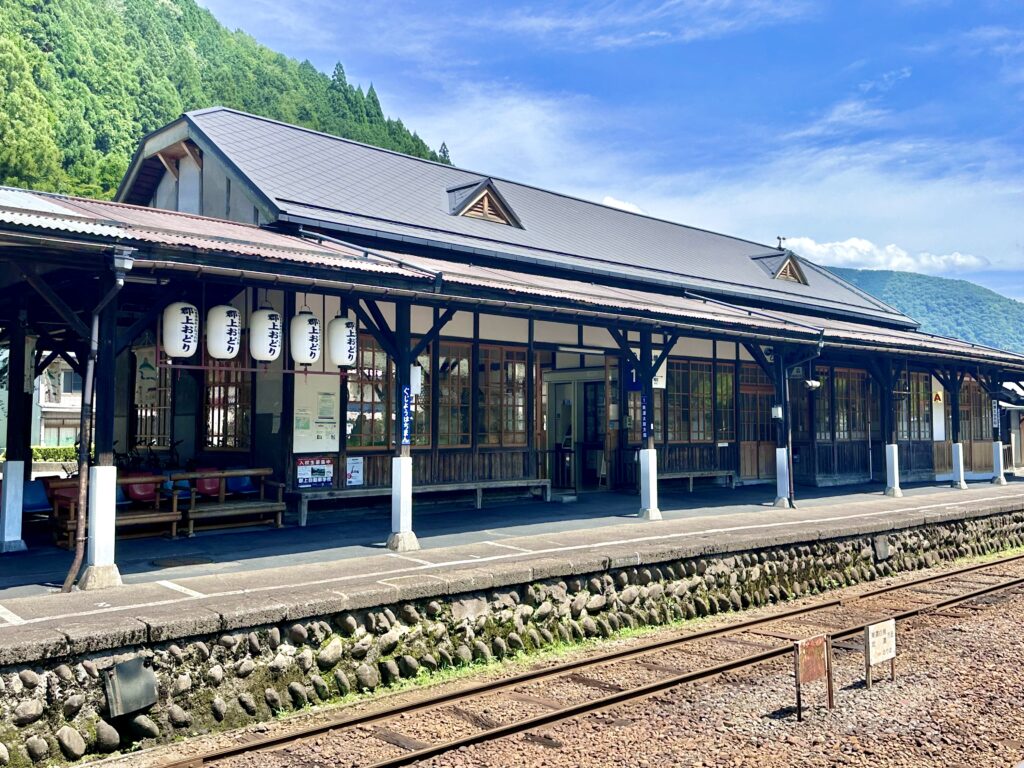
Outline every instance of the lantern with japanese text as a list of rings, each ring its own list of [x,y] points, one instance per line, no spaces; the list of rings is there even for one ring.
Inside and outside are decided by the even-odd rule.
[[[339,314],[328,323],[328,351],[331,364],[338,367],[352,367],[356,362],[358,343],[358,336],[356,322],[352,317]]]
[[[186,302],[176,302],[167,306],[163,312],[162,333],[162,345],[164,353],[171,358],[187,358],[195,354],[199,346],[199,339],[200,327],[198,309],[193,305]]]
[[[241,314],[238,309],[230,305],[218,305],[211,308],[207,314],[206,337],[207,351],[210,357],[217,360],[227,360],[234,359],[241,349],[242,331]]]
[[[320,319],[307,307],[303,307],[292,319],[290,330],[290,348],[292,358],[296,364],[306,366],[314,364],[320,359],[322,348],[322,336]]]
[[[263,307],[253,312],[250,318],[249,335],[250,354],[254,361],[265,363],[275,361],[280,355],[283,343],[283,319],[281,313],[271,308]]]

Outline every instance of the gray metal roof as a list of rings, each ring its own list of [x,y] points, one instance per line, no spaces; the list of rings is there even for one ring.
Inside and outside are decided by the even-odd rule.
[[[778,248],[637,214],[494,177],[412,157],[217,106],[184,115],[199,135],[252,183],[259,195],[276,207],[279,218],[380,239],[380,246],[399,251],[403,243],[447,250],[453,260],[471,263],[474,254],[526,265],[588,273],[591,280],[627,278],[637,282],[758,301],[799,310],[867,319],[889,325],[915,325],[909,318],[825,270],[801,260],[808,285],[776,280],[751,257],[783,255]],[[488,179],[520,224],[522,228],[451,214],[450,188],[480,184]]]

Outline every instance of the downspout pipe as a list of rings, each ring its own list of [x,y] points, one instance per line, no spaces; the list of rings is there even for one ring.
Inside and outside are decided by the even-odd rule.
[[[77,523],[74,558],[62,587],[62,592],[66,593],[71,592],[84,560],[88,521],[87,508],[89,458],[92,434],[95,365],[98,357],[99,341],[99,321],[102,311],[117,295],[124,286],[125,278],[124,270],[131,268],[130,255],[119,253],[115,256],[116,272],[114,283],[92,312],[89,352],[87,360],[83,385],[83,395],[80,414],[78,461],[78,480]],[[128,263],[124,266],[120,266],[119,257],[122,261],[127,257]]]

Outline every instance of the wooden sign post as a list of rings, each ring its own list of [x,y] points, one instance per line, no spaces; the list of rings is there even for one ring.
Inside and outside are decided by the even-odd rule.
[[[896,627],[894,618],[865,627],[864,633],[865,683],[867,689],[872,688],[872,666],[889,660],[891,680],[895,681],[896,633]]]
[[[797,720],[802,722],[802,685],[824,678],[827,683],[828,709],[834,709],[834,687],[832,661],[832,647],[831,638],[826,635],[820,635],[794,643],[794,661],[797,713]]]

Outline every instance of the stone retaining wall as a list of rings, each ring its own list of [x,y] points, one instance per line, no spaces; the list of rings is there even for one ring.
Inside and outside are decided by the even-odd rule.
[[[423,599],[316,617],[296,623],[257,626],[226,634],[198,636],[172,643],[125,647],[112,652],[52,660],[32,667],[0,668],[0,765],[27,766],[36,763],[72,762],[87,754],[110,753],[140,742],[144,747],[183,736],[246,725],[303,707],[389,686],[401,679],[591,637],[607,637],[624,627],[656,625],[772,603],[967,556],[991,553],[1024,545],[1024,513],[1016,512],[877,534],[765,548],[703,558],[678,559],[584,575],[538,580],[507,588],[435,597],[425,587]],[[158,703],[145,712],[119,718],[109,718],[101,672],[119,662],[142,655],[158,677]]]

